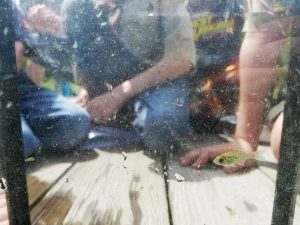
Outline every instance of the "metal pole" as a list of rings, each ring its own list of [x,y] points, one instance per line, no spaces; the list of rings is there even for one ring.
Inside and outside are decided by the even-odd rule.
[[[11,0],[1,0],[0,3],[0,174],[7,182],[6,196],[10,225],[30,225],[30,216],[28,204],[28,198],[23,153],[20,117],[20,111],[18,95],[18,78],[16,68],[16,64],[14,42],[14,32],[11,15],[12,15],[12,4]]]
[[[284,117],[282,137],[280,157],[276,182],[275,195],[272,219],[272,225],[292,225],[294,216],[296,196],[297,194],[296,189],[297,175],[299,170],[300,148],[300,76],[300,57],[298,56],[291,59],[289,79],[288,80],[288,91],[287,100],[284,111]]]

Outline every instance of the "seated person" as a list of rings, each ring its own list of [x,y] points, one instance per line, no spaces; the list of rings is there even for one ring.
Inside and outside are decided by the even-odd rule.
[[[139,128],[142,132],[146,146],[150,149],[158,151],[170,150],[172,142],[192,132],[189,122],[189,83],[186,76],[192,71],[195,64],[195,52],[191,22],[183,1],[163,1],[157,0],[137,1],[89,1],[71,0],[66,4],[65,15],[66,32],[73,44],[80,81],[87,91],[89,101],[79,100],[84,106],[84,103],[94,122],[100,124],[106,124],[117,120],[120,127],[122,121],[126,120],[123,127],[129,126],[128,121],[133,120],[134,127]],[[125,115],[124,111],[132,112]]]
[[[36,152],[39,147],[50,149],[69,150],[80,144],[87,136],[90,126],[90,119],[88,114],[80,107],[52,91],[39,86],[42,77],[44,73],[44,69],[40,66],[32,62],[26,70],[20,69],[23,60],[24,52],[24,46],[22,43],[24,40],[24,35],[28,37],[28,31],[22,25],[21,14],[13,0],[13,20],[15,28],[16,40],[15,44],[16,54],[16,62],[18,71],[20,76],[19,83],[19,93],[21,113],[21,126],[23,138],[24,152],[24,156],[28,157]],[[5,193],[3,191],[0,195],[0,224],[4,225],[9,224]]]
[[[41,79],[36,76],[39,70],[43,75],[43,68],[37,65],[32,62],[30,68],[20,69],[23,60],[24,48],[22,42],[29,37],[28,31],[23,25],[21,15],[16,5],[13,5],[13,13],[16,32],[16,55],[17,67],[20,75],[19,84],[19,92],[22,128],[24,148],[24,155],[27,157],[34,153],[39,147],[47,149],[61,149],[65,150],[74,148],[78,145],[87,137],[90,127],[90,119],[88,114],[83,109],[62,96],[50,90],[41,87],[33,82]]]
[[[291,40],[291,46],[287,46],[292,50],[291,55],[299,54],[299,22],[297,22],[299,11],[299,5],[285,5],[284,1],[279,1],[275,6],[274,1],[248,0],[248,11],[244,28],[246,32],[240,52],[240,96],[239,101],[237,126],[235,131],[234,140],[228,143],[209,146],[194,150],[181,157],[180,162],[182,166],[191,166],[198,169],[209,161],[213,160],[216,156],[231,150],[241,150],[247,152],[256,151],[259,143],[259,138],[263,122],[266,117],[266,102],[276,82],[278,71],[278,65],[280,65],[280,58],[287,41]],[[280,145],[283,114],[281,113],[275,120],[271,134],[271,146],[277,159],[279,158],[279,149]],[[225,172],[232,173],[242,168],[240,166],[235,168],[224,168]],[[252,163],[245,162],[245,167],[251,167]]]

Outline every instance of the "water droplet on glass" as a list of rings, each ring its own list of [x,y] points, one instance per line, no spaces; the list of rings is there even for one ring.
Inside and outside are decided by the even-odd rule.
[[[99,25],[102,26],[108,25],[107,24],[107,22],[103,22]]]
[[[176,105],[180,107],[184,106],[184,99],[183,99],[179,97],[177,97],[176,100]]]
[[[7,27],[3,30],[3,34],[6,36],[8,33],[8,28]]]
[[[75,49],[78,48],[78,44],[76,40],[73,45],[74,50]]]
[[[8,102],[6,106],[6,108],[11,108],[12,104],[13,106],[12,102]]]
[[[183,176],[177,173],[174,174],[176,175],[174,175],[177,181],[180,182],[184,181],[185,179]]]
[[[88,136],[89,139],[91,139],[97,136],[95,132],[90,132]]]

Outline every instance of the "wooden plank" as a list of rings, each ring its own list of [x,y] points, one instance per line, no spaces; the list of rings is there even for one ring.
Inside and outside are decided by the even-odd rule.
[[[43,167],[36,171],[32,173],[27,175],[28,194],[29,198],[29,205],[31,206],[37,202],[39,198],[41,198],[50,188],[72,165],[72,163],[63,163],[59,164],[53,165]]]
[[[76,163],[47,194],[42,200],[32,211],[32,224],[98,224],[113,225],[120,224],[125,225],[130,224],[168,225],[169,221],[168,208],[161,163],[144,155],[142,151],[127,153],[127,158],[124,162],[124,157],[120,152],[116,153],[100,151],[96,152],[100,155],[97,159],[90,161]]]
[[[259,168],[259,170],[271,180],[274,182],[276,181],[277,172],[277,168],[278,162],[274,155],[270,146],[259,146],[258,149],[258,151],[262,151],[262,157],[264,160],[264,161]],[[300,167],[298,170],[298,180],[296,188],[297,193],[300,195]],[[297,200],[297,203],[300,207],[300,200]]]
[[[235,175],[225,175],[221,169],[202,169],[198,171],[190,168],[183,168],[178,164],[176,159],[169,159],[168,181],[168,193],[170,205],[172,221],[174,225],[192,225],[196,224],[217,225],[222,225],[226,224],[235,225],[250,225],[254,224],[259,225],[265,225],[271,223],[275,185],[273,177],[276,172],[274,168],[265,167],[261,170],[257,169],[245,174]],[[295,224],[300,225],[300,211],[298,203],[295,218]],[[178,182],[173,175],[176,173],[182,175],[186,180],[182,182]],[[262,171],[268,171],[264,174]]]
[[[96,153],[92,151],[73,151],[68,154],[52,153],[40,155],[37,157],[35,161],[26,163],[27,184],[28,188],[29,202],[30,207],[37,203],[41,197],[43,197],[46,193],[60,178],[65,173],[78,161],[84,161],[91,160],[97,157]]]
[[[169,184],[168,188],[170,203],[172,219],[174,225],[187,224],[185,225],[202,224],[219,225],[228,224],[232,225],[237,224],[249,225],[254,224],[261,225],[270,224],[273,204],[274,192],[275,184],[263,174],[259,170],[255,170],[249,173],[240,175],[226,175],[220,170],[209,170],[205,169],[198,171],[188,168],[182,168],[173,160],[171,164],[172,171],[169,171]],[[178,183],[174,177],[174,173],[179,173],[185,177],[186,181]],[[300,215],[296,214],[296,221],[300,221]]]
[[[277,160],[274,155],[270,146],[259,146],[257,150],[261,152],[260,156],[261,155],[263,162],[258,163],[260,164],[260,165],[258,169],[269,179],[274,182],[275,182],[276,178],[278,164]]]

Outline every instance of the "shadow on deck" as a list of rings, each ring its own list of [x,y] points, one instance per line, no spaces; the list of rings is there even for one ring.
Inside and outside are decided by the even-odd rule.
[[[261,225],[270,224],[272,212],[276,174],[276,162],[268,146],[260,146],[265,153],[266,164],[245,174],[233,175],[225,175],[222,170],[213,167],[209,167],[199,170],[179,166],[176,158],[170,158],[163,162],[146,156],[142,150],[126,151],[127,159],[121,154],[122,150],[106,151],[98,150],[86,152],[81,152],[60,156],[45,156],[28,166],[28,174],[27,178],[31,210],[32,224],[101,225],[142,225],[146,224],[153,225],[192,225],[196,224],[217,225]],[[300,225],[300,202],[298,197],[294,222],[295,225]],[[216,143],[221,141],[216,137],[206,137],[201,143]],[[175,177],[175,172],[181,175],[186,179],[180,183]]]

